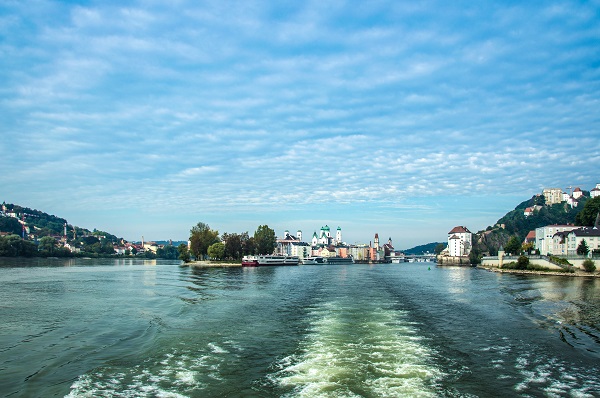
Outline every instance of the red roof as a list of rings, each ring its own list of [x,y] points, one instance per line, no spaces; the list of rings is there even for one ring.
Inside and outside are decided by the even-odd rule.
[[[471,233],[466,227],[462,226],[458,226],[456,227],[455,227],[447,234],[464,233]]]

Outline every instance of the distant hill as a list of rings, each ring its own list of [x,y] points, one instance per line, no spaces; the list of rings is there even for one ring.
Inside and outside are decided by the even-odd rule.
[[[429,243],[413,247],[413,248],[406,250],[402,251],[406,254],[413,255],[421,255],[427,253],[434,253],[435,247],[439,244],[447,245],[447,242],[431,242],[433,243]]]

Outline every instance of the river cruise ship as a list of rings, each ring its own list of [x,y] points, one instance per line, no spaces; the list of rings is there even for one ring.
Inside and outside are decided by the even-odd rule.
[[[258,255],[256,256],[244,256],[242,260],[242,266],[245,267],[268,266],[278,266],[299,265],[299,258],[296,256],[268,255]]]

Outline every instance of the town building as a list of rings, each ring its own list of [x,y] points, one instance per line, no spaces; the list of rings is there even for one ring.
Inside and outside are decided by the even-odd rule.
[[[567,234],[567,255],[577,255],[577,249],[584,240],[589,248],[590,255],[594,250],[600,250],[600,228],[596,227],[580,227],[582,228],[575,229],[571,231]]]
[[[600,183],[595,185],[597,186],[591,190],[590,193],[590,197],[593,198],[600,196]]]
[[[449,256],[454,257],[468,256],[470,254],[472,242],[472,234],[466,227],[462,226],[457,226],[452,229],[448,234],[448,250]]]
[[[551,205],[555,204],[560,203],[563,201],[563,192],[561,188],[547,188],[543,190],[543,194],[545,198],[545,204],[547,205]]]
[[[535,232],[536,236],[535,241],[535,246],[539,253],[543,255],[553,255],[554,251],[554,235],[559,232],[567,232],[577,228],[579,228],[571,224],[567,225],[559,225],[555,224],[542,227],[536,228]]]

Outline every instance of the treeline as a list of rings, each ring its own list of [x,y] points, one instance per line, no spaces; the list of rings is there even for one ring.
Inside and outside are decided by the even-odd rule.
[[[201,221],[190,230],[190,249],[184,244],[179,245],[178,249],[179,253],[179,258],[187,262],[191,261],[192,256],[198,260],[203,260],[207,258],[218,260],[228,260],[237,261],[241,260],[243,256],[257,254],[272,254],[276,246],[276,235],[274,230],[265,225],[260,225],[251,237],[248,232],[238,233],[223,233],[221,236],[218,231],[212,229],[206,224]]]

